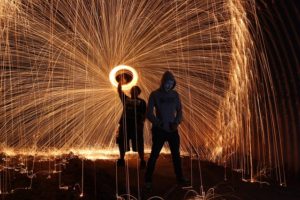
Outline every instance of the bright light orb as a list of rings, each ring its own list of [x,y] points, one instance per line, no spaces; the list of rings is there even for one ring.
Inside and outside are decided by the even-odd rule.
[[[110,82],[111,82],[113,86],[117,87],[118,85],[118,81],[116,80],[116,76],[119,71],[123,70],[131,72],[132,76],[132,80],[129,83],[122,85],[122,90],[128,90],[135,86],[138,80],[138,75],[135,69],[129,66],[125,65],[120,65],[115,67],[114,67],[111,71],[109,75]]]

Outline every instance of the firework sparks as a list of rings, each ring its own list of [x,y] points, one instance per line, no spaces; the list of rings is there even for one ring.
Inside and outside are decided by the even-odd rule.
[[[252,177],[261,170],[254,171],[254,157],[263,168],[267,166],[276,168],[280,181],[283,181],[281,146],[274,123],[266,125],[261,121],[264,114],[260,109],[261,104],[268,105],[271,99],[260,99],[258,85],[259,81],[255,74],[259,66],[267,67],[263,61],[258,67],[252,35],[248,21],[246,11],[254,15],[253,2],[243,3],[239,0],[187,1],[107,1],[101,0],[83,1],[34,0],[25,2],[19,1],[1,1],[0,8],[1,26],[6,30],[1,32],[0,62],[0,91],[1,95],[0,120],[0,141],[3,149],[32,149],[36,151],[45,151],[54,148],[61,152],[82,149],[112,150],[115,146],[115,137],[122,108],[115,90],[110,81],[116,86],[114,74],[118,68],[113,68],[121,64],[135,67],[135,71],[127,67],[133,74],[134,80],[130,83],[139,85],[142,90],[142,98],[147,99],[151,91],[159,87],[160,78],[164,71],[171,70],[175,75],[178,82],[177,89],[183,99],[184,121],[180,128],[183,149],[186,153],[192,151],[202,158],[222,163],[230,163],[232,168],[241,168]],[[149,126],[146,123],[146,145],[150,145]],[[270,80],[266,71],[264,79],[268,91]],[[273,122],[277,119],[272,111],[269,115]],[[260,129],[263,133],[259,138],[254,137]],[[11,12],[2,12],[7,6]],[[257,148],[264,152],[262,156]]]

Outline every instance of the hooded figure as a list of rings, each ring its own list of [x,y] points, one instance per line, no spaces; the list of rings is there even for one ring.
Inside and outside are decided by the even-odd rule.
[[[149,103],[148,107],[147,116],[151,123],[153,128],[160,128],[168,132],[172,132],[177,130],[177,127],[180,123],[182,119],[182,113],[181,102],[178,93],[174,89],[176,85],[176,81],[172,73],[167,70],[163,75],[160,88],[151,93],[149,99]],[[153,110],[154,106],[156,113],[154,114]]]
[[[150,189],[152,185],[152,175],[154,171],[156,161],[163,146],[166,141],[168,142],[171,151],[173,163],[174,170],[176,175],[177,181],[182,184],[186,184],[187,180],[183,177],[181,165],[181,161],[179,149],[180,145],[180,140],[177,127],[182,120],[182,110],[180,98],[178,93],[174,89],[176,85],[175,79],[172,73],[167,70],[163,75],[160,88],[152,92],[149,97],[147,113],[147,117],[152,124],[152,147],[150,157],[147,164],[147,168],[145,176],[146,189]]]

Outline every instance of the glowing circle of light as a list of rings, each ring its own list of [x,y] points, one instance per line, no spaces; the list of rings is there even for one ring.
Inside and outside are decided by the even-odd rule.
[[[133,68],[129,66],[125,65],[119,65],[115,67],[111,70],[111,71],[109,75],[110,82],[111,82],[113,86],[117,87],[118,85],[118,83],[116,79],[116,74],[121,70],[127,70],[131,72],[132,74],[132,79],[129,83],[122,85],[122,90],[128,90],[132,88],[136,84],[138,80],[138,76],[137,71]]]

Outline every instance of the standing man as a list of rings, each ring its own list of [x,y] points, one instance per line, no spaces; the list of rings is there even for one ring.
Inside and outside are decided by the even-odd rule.
[[[152,92],[150,95],[148,103],[147,117],[152,124],[152,148],[149,160],[148,160],[146,172],[145,177],[146,188],[151,190],[152,184],[152,175],[154,171],[156,161],[165,142],[167,141],[169,145],[171,152],[173,163],[174,170],[176,175],[177,182],[181,184],[186,184],[187,180],[183,177],[181,165],[180,150],[179,152],[180,144],[180,138],[178,132],[178,126],[182,120],[182,111],[181,102],[177,91],[173,90],[176,84],[175,78],[171,72],[166,71],[163,75],[160,88]],[[153,112],[155,107],[155,113]]]
[[[144,159],[144,138],[143,134],[145,117],[146,113],[146,103],[143,99],[139,98],[140,92],[141,94],[141,89],[137,86],[133,86],[130,91],[131,97],[128,97],[122,90],[122,85],[128,82],[125,77],[122,76],[119,81],[118,88],[118,93],[123,105],[123,112],[119,124],[119,133],[117,138],[117,142],[119,147],[120,157],[117,162],[117,166],[125,166],[125,152],[130,151],[130,140],[131,142],[133,151],[138,152],[140,159],[140,169],[144,169],[146,167],[146,163]]]

